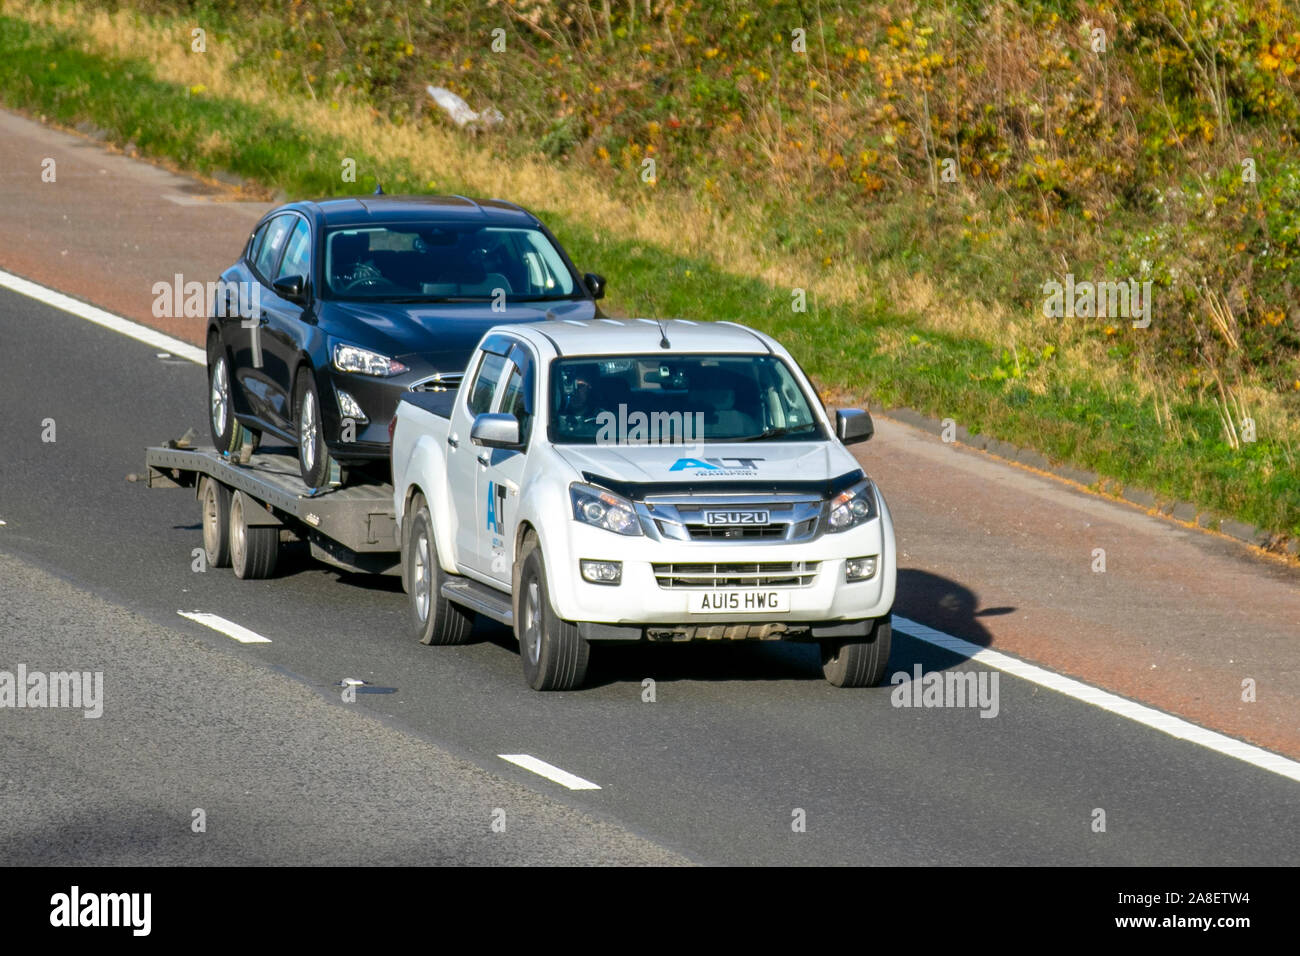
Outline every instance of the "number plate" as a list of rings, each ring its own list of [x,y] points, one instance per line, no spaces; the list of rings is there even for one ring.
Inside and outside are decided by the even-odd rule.
[[[761,613],[788,612],[790,608],[790,597],[788,591],[769,589],[729,589],[725,590],[705,590],[690,595],[690,612],[695,613]]]

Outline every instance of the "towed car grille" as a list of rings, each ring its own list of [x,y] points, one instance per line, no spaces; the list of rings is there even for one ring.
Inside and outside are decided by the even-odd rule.
[[[458,388],[463,378],[463,373],[448,373],[437,373],[411,385],[408,389],[412,391],[432,392],[453,391]]]
[[[808,587],[815,580],[819,563],[815,561],[797,562],[656,563],[651,566],[660,588],[675,589],[733,587]]]

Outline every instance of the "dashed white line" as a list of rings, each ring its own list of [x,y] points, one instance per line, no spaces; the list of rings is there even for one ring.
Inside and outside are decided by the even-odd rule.
[[[252,644],[271,643],[270,639],[264,637],[238,624],[214,614],[198,611],[185,611],[177,610],[179,615],[222,633],[241,643]]]
[[[500,758],[572,790],[601,790],[600,786],[528,754],[498,754]]]
[[[1219,753],[1300,782],[1300,762],[1202,727],[1180,718],[1002,653],[988,649],[900,616],[893,616],[894,626],[911,637],[955,653],[972,660],[1145,725],[1179,739],[1183,739]]]
[[[164,349],[174,355],[206,366],[206,355],[202,349],[148,327],[79,301],[71,297],[33,282],[0,270],[0,288],[5,288],[159,349]]]

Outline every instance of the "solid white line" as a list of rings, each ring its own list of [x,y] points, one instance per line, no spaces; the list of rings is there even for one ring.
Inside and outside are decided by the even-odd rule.
[[[174,355],[206,366],[206,355],[202,349],[153,329],[77,300],[49,288],[0,270],[0,287],[8,289],[156,348],[167,350]]]
[[[1222,754],[1300,782],[1300,762],[1204,728],[1183,719],[1127,699],[1000,652],[988,649],[902,617],[894,616],[893,625],[911,637],[953,652],[972,660],[1153,728],[1176,738],[1186,740]]]
[[[601,786],[572,774],[528,754],[499,754],[500,758],[552,781],[572,790],[600,790]]]
[[[179,615],[215,630],[228,636],[241,643],[250,644],[271,643],[270,639],[264,637],[242,626],[214,614],[197,611],[186,612],[178,610]]]

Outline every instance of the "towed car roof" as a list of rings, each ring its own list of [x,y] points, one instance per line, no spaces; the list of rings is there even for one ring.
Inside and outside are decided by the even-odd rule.
[[[290,204],[316,215],[328,227],[365,225],[376,223],[422,222],[431,220],[494,223],[503,225],[536,226],[540,220],[519,206],[500,200],[476,200],[461,196],[376,196],[343,198]]]

